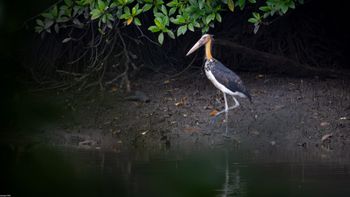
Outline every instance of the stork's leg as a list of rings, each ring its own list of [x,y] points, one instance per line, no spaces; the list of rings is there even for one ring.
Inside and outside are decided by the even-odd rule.
[[[229,111],[228,106],[226,95],[224,92],[225,107],[225,116],[226,126],[226,130],[225,134],[227,137],[228,133],[228,109]]]
[[[225,112],[226,129],[226,131],[225,135],[228,136],[228,111],[232,109],[236,108],[240,105],[236,98],[233,95],[232,97],[235,103],[233,106],[229,107],[228,108],[227,98],[225,93],[223,93],[224,97],[225,105],[225,109],[219,112],[215,115],[216,117],[224,112]]]
[[[226,94],[223,92],[225,104],[225,109],[221,111],[220,111],[217,113],[216,114],[212,120],[211,119],[211,124],[215,123],[217,119],[218,115],[223,114],[221,113],[226,112],[226,121],[227,123],[227,118],[228,114],[227,116],[228,107]]]
[[[233,96],[232,97],[235,103],[233,106],[229,107],[228,107],[226,95],[224,92],[225,107],[225,109],[217,113],[216,116],[217,116],[223,113],[223,112],[227,112],[229,110],[239,107],[240,105],[237,99]]]
[[[225,104],[225,109],[217,113],[215,116],[217,116],[223,113],[224,111],[227,115],[227,111],[229,110],[227,100],[226,94],[224,93],[223,92]]]
[[[235,97],[233,95],[232,97],[235,102],[235,105],[228,108],[228,110],[229,110],[239,107],[240,104],[239,103]]]

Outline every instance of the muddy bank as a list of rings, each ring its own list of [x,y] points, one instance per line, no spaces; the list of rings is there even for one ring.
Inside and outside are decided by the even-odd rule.
[[[86,148],[108,149],[117,151],[130,147],[167,149],[183,147],[216,147],[225,144],[230,144],[257,149],[264,149],[272,147],[291,150],[298,149],[310,149],[330,151],[340,151],[349,150],[350,144],[350,80],[328,79],[324,80],[316,78],[303,79],[299,78],[289,78],[241,73],[242,78],[249,89],[253,98],[253,104],[246,99],[239,99],[241,106],[229,112],[228,128],[229,138],[223,136],[226,129],[226,123],[223,115],[214,121],[211,115],[214,110],[221,110],[224,106],[222,94],[199,72],[192,74],[184,74],[177,78],[172,79],[160,74],[145,75],[133,84],[133,90],[140,91],[133,95],[127,95],[116,87],[112,87],[106,92],[93,92],[81,98],[74,96],[66,96],[65,101],[71,113],[62,115],[60,123],[47,128],[44,135],[47,141],[53,144]]]

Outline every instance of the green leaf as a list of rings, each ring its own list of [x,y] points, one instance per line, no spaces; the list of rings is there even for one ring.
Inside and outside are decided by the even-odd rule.
[[[131,15],[129,7],[124,7],[124,13],[128,15]]]
[[[123,13],[123,10],[120,8],[121,9],[117,9],[116,12],[116,17],[120,19]]]
[[[61,6],[60,11],[60,15],[59,13],[60,16],[65,15],[69,17],[73,16],[72,15],[72,8],[69,7],[64,5],[65,6]]]
[[[102,15],[101,11],[97,9],[93,9],[95,10],[92,10],[90,14],[91,14],[91,20],[94,20],[98,18]]]
[[[165,15],[169,14],[168,13],[166,8],[163,4],[161,7],[162,14],[163,13]]]
[[[178,19],[176,19],[172,17],[171,16],[170,21],[175,24],[179,24]]]
[[[126,3],[126,0],[117,0],[120,5],[126,5],[127,1]]]
[[[143,11],[143,9],[138,9],[135,16],[141,14]]]
[[[215,13],[213,13],[209,15],[206,17],[206,24],[208,24],[215,19]]]
[[[135,5],[134,7],[133,7],[131,12],[132,16],[135,16],[137,12],[137,9]],[[138,5],[138,4],[137,3],[137,5]]]
[[[285,14],[288,10],[288,6],[284,5],[282,5],[281,8],[282,13]]]
[[[150,31],[154,33],[157,32],[161,31],[160,30],[157,26],[151,26],[147,29]]]
[[[216,20],[221,23],[222,21],[221,15],[218,13],[216,15]]]
[[[111,29],[113,29],[113,26],[111,22],[109,21],[107,21],[107,27]]]
[[[104,11],[106,7],[106,5],[104,1],[102,0],[98,0],[98,8],[100,11]]]
[[[169,16],[173,15],[176,11],[177,9],[178,8],[174,7],[170,9],[169,12]]]
[[[241,10],[243,10],[245,6],[246,0],[238,0],[237,2],[239,7],[240,7]]]
[[[163,26],[168,26],[169,24],[169,17],[167,16],[165,16],[162,18],[162,22]]]
[[[186,33],[187,29],[187,25],[182,25],[184,26],[180,26],[177,31],[177,36],[179,36]]]
[[[189,0],[190,4],[196,6],[197,6],[197,0]]]
[[[254,24],[258,22],[259,21],[255,18],[249,18],[248,21],[249,22]]]
[[[70,37],[66,38],[62,41],[62,43],[66,43],[70,41],[71,40],[73,39]]]
[[[191,23],[189,24],[188,25],[188,29],[193,32],[194,32],[194,27],[192,23]]]
[[[130,4],[135,0],[123,0],[127,3],[124,4]]]
[[[270,13],[271,12],[267,12],[263,14],[263,18],[265,18],[269,17]]]
[[[107,22],[107,16],[106,15],[102,15],[102,22],[105,23]]]
[[[110,6],[110,8],[114,8],[118,6],[119,5],[115,2],[113,2]]]
[[[42,16],[48,19],[53,20],[54,18],[52,14],[50,13],[45,13],[41,14]]]
[[[52,10],[51,12],[53,17],[56,18],[58,17],[58,10],[57,5],[55,5]]]
[[[227,0],[227,4],[229,8],[229,10],[233,12],[234,10],[234,4],[233,0]]]
[[[164,14],[159,12],[155,12],[153,13],[156,18],[163,18],[164,16]]]
[[[105,35],[105,32],[100,28],[98,28],[98,31],[103,35]]]
[[[161,32],[158,37],[158,42],[161,44],[163,44],[164,38],[164,34],[165,33]]]
[[[186,22],[186,20],[183,16],[179,15],[178,16],[178,20],[179,24],[181,24]]]
[[[289,6],[290,8],[295,9],[295,2],[293,1],[292,0]]]
[[[130,18],[130,15],[126,14],[122,14],[120,17],[120,19],[126,19]]]
[[[44,27],[45,26],[43,21],[39,19],[37,19],[36,22],[38,26]]]
[[[194,27],[200,28],[200,22],[199,24],[196,20],[194,23]]]
[[[260,10],[264,12],[268,12],[271,11],[271,7],[267,6],[261,6],[263,7],[259,7],[259,11]]]
[[[205,0],[198,0],[199,8],[199,9],[203,9],[205,2]]]
[[[52,20],[45,20],[45,26],[44,27],[46,30],[50,28],[54,23]]]
[[[143,11],[144,12],[145,12],[151,9],[153,5],[151,4],[145,4],[142,9]]]
[[[69,21],[71,19],[67,17],[62,16],[64,17],[62,17],[58,18],[56,22],[60,23],[64,23]]]
[[[175,37],[174,33],[170,30],[168,31],[167,32],[168,36],[173,39],[175,39]]]
[[[202,28],[202,33],[204,33],[208,32],[209,28],[209,26],[206,26]]]
[[[261,17],[259,13],[254,12],[251,14],[255,17],[253,18],[260,19]]]
[[[256,3],[256,0],[247,0],[251,3]]]
[[[111,21],[114,21],[115,19],[113,15],[109,13],[107,15],[107,19]]]
[[[70,7],[74,4],[73,3],[72,0],[64,0],[65,4]]]
[[[35,29],[35,32],[40,33],[44,30],[44,28],[40,26],[36,26],[34,29]]]
[[[74,16],[79,15],[83,12],[83,8],[79,6],[74,6],[73,9],[73,14],[72,15]]]
[[[171,22],[177,25],[182,24],[186,22],[186,20],[183,16],[179,15],[178,14],[176,19],[175,20],[172,16],[170,19]]]
[[[141,26],[141,21],[137,18],[135,16],[134,20],[134,24],[138,26]]]
[[[156,25],[159,29],[163,29],[164,27],[163,23],[162,25],[162,20],[159,18],[155,18],[154,21]]]
[[[270,13],[271,17],[272,16],[276,13],[276,10],[271,10]]]
[[[176,7],[178,5],[178,1],[176,0],[174,0],[166,4],[168,7]]]

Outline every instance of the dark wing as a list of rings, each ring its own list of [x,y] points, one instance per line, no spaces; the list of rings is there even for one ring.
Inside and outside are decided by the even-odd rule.
[[[240,92],[247,96],[251,102],[251,96],[249,93],[249,92],[238,75],[231,70],[229,69],[220,62],[221,61],[216,60],[211,63],[214,64],[211,69],[212,72],[217,81],[222,84],[226,87],[233,92]]]

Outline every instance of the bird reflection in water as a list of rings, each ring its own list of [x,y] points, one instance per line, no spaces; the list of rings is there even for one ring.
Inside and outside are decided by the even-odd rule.
[[[244,187],[245,183],[241,181],[240,170],[239,168],[235,163],[234,166],[233,172],[230,172],[230,168],[229,161],[228,153],[226,151],[225,160],[225,181],[222,187],[222,189],[218,190],[216,190],[220,193],[216,196],[221,197],[241,197],[246,196],[244,190],[245,192]]]

